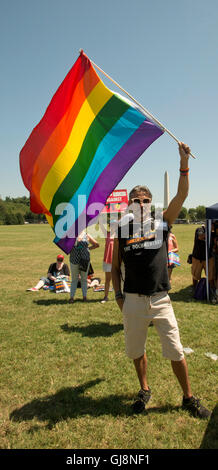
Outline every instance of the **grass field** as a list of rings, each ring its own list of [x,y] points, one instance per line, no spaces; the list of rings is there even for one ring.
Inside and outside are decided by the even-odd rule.
[[[208,351],[217,354],[217,318],[218,306],[192,300],[190,266],[185,262],[192,249],[195,226],[175,226],[174,232],[177,236],[182,265],[173,271],[171,296],[180,329],[183,346],[191,348],[194,352],[186,356],[193,391],[213,413],[209,421],[197,420],[181,410],[182,395],[169,362],[162,358],[160,343],[155,328],[149,328],[149,333],[147,350],[149,363],[148,371],[149,383],[152,390],[152,399],[145,414],[134,416],[130,406],[139,386],[132,362],[125,356],[122,317],[110,292],[110,302],[103,305],[99,302],[103,293],[88,292],[89,303],[81,303],[81,289],[77,290],[76,297],[78,301],[71,306],[68,302],[69,295],[41,291],[37,293],[26,292],[26,288],[35,284],[39,277],[46,274],[47,268],[59,251],[53,243],[53,233],[48,225],[28,225],[24,226],[0,226],[1,294],[0,307],[1,362],[0,417],[0,449],[180,449],[217,448],[217,362],[205,356]],[[104,242],[100,240],[100,248],[92,252],[92,263],[96,274],[103,279],[102,266]]]

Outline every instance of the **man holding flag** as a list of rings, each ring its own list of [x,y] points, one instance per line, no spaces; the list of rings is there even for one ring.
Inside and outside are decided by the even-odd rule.
[[[188,194],[189,186],[188,174],[189,170],[188,165],[190,149],[187,145],[179,142],[180,166],[180,175],[177,194],[163,213],[162,223],[150,218],[150,211],[152,196],[150,190],[145,186],[136,186],[129,194],[129,205],[130,213],[124,217],[119,225],[117,237],[114,242],[112,273],[112,280],[117,303],[123,314],[126,351],[129,358],[133,359],[141,388],[133,405],[134,412],[139,413],[145,410],[146,405],[151,397],[151,391],[147,379],[147,360],[145,347],[148,327],[152,321],[157,330],[161,340],[163,356],[171,361],[172,368],[183,391],[183,398],[182,407],[190,412],[193,416],[201,418],[208,418],[211,414],[192,394],[188,373],[187,364],[185,360],[177,323],[168,293],[170,287],[167,270],[167,244],[169,228],[177,217]],[[121,264],[123,260],[125,269],[124,293],[121,292]]]
[[[43,117],[33,130],[20,153],[20,169],[24,184],[30,193],[30,209],[36,213],[44,213],[55,234],[54,243],[67,254],[70,253],[80,232],[95,220],[96,212],[103,209],[106,199],[129,170],[148,147],[166,131],[178,143],[181,160],[180,177],[177,194],[163,215],[162,230],[146,228],[149,222],[145,208],[151,203],[151,194],[147,187],[138,187],[130,192],[130,203],[138,207],[136,214],[132,214],[127,226],[132,232],[124,237],[119,234],[114,244],[114,257],[112,271],[112,277],[118,305],[123,310],[127,353],[134,361],[141,387],[134,409],[138,412],[143,410],[151,395],[146,376],[147,361],[144,349],[147,332],[147,327],[151,320],[157,328],[161,339],[164,356],[171,359],[173,370],[178,379],[184,393],[183,406],[197,416],[206,417],[210,414],[192,395],[189,382],[187,368],[172,307],[167,292],[170,288],[167,272],[167,239],[169,227],[178,215],[188,192],[188,161],[190,150],[186,145],[180,143],[176,137],[130,95],[95,64],[81,49],[78,59],[70,70],[54,95]],[[129,100],[107,88],[96,73],[94,65],[128,95]],[[121,258],[125,266],[125,302],[121,291],[120,268]]]

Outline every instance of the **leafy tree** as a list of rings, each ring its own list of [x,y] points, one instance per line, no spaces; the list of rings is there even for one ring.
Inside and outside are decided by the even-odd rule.
[[[0,201],[0,224],[5,224],[6,211],[4,203],[1,199]]]
[[[187,219],[188,212],[186,208],[184,207],[183,206],[178,216],[178,219]]]
[[[199,220],[200,221],[205,219],[206,215],[206,210],[205,206],[197,206],[196,209],[196,216],[197,220]]]
[[[188,215],[189,219],[193,222],[197,220],[196,213],[196,209],[194,208],[190,208],[188,211]]]
[[[17,217],[18,224],[20,225],[24,224],[24,219],[23,215],[19,212],[16,214],[15,214]]]
[[[18,224],[18,220],[16,214],[10,213],[6,213],[5,222],[6,225],[16,225]]]
[[[29,222],[29,223],[33,223],[34,221],[34,214],[29,210],[25,215],[25,220]]]

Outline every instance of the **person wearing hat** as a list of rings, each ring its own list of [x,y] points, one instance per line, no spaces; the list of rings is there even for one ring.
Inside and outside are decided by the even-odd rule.
[[[70,273],[68,265],[64,263],[64,255],[60,254],[59,254],[55,263],[52,263],[49,267],[47,275],[47,277],[42,277],[39,281],[36,286],[31,288],[27,289],[27,291],[31,291],[33,292],[38,291],[44,286],[50,286],[54,285],[55,280],[61,276],[63,279],[63,275],[65,280],[69,280]]]

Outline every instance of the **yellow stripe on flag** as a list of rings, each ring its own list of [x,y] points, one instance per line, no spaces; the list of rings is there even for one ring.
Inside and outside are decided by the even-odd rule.
[[[52,228],[54,227],[53,218],[54,217],[47,215],[49,214],[45,214],[46,218],[48,222]]]
[[[84,140],[90,126],[99,112],[107,102],[113,95],[111,91],[105,87],[103,83],[99,81],[82,106],[72,129],[72,131],[66,145],[56,160],[54,164],[48,173],[42,185],[40,192],[40,198],[45,207],[49,210],[51,206],[54,195],[73,166],[78,157]]]

